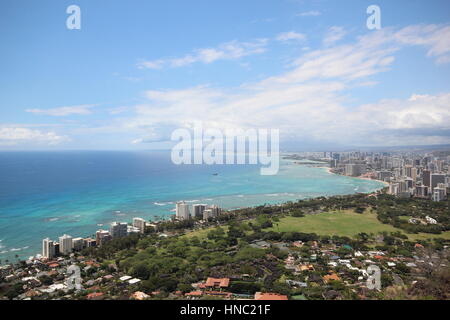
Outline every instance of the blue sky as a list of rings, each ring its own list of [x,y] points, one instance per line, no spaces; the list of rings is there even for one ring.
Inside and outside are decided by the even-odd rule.
[[[143,149],[168,147],[171,132],[176,128],[188,127],[195,121],[202,121],[204,126],[218,128],[272,128],[280,130],[282,144],[328,148],[332,146],[365,146],[450,143],[450,1],[440,1],[324,1],[289,0],[241,1],[105,1],[101,0],[39,1],[5,0],[0,3],[0,42],[0,150]],[[68,30],[66,8],[73,3],[81,8],[81,30]],[[368,30],[366,8],[374,3],[381,8],[381,30]]]

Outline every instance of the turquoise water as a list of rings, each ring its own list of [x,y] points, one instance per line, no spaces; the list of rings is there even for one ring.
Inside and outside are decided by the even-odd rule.
[[[65,233],[74,236],[89,236],[101,228],[107,228],[112,221],[131,221],[134,216],[153,220],[167,218],[172,214],[176,201],[184,200],[190,203],[216,204],[227,209],[271,203],[276,203],[313,197],[349,194],[360,192],[370,192],[383,187],[383,183],[329,174],[325,169],[293,164],[289,161],[282,161],[277,176],[260,176],[259,166],[241,165],[201,166],[176,166],[171,163],[169,154],[164,152],[9,152],[0,154],[0,258],[4,264],[6,259],[15,260],[15,255],[26,258],[41,251],[41,240],[46,237],[55,239]]]

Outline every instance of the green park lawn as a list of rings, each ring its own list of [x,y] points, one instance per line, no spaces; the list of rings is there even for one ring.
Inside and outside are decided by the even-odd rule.
[[[403,231],[387,224],[382,224],[377,218],[376,214],[366,211],[362,215],[350,210],[343,210],[345,211],[329,212],[311,215],[307,215],[304,217],[287,217],[281,218],[279,222],[275,222],[272,228],[266,230],[271,230],[279,232],[292,232],[315,233],[319,235],[334,235],[352,237],[359,233],[376,234],[383,232],[390,232]],[[446,232],[439,235],[421,233],[419,234],[407,234],[411,240],[421,240],[431,238],[441,238],[450,239],[450,232]]]
[[[207,227],[209,228],[200,229],[189,232],[182,236],[183,237],[190,239],[194,237],[196,237],[200,240],[202,241],[204,240],[208,240],[207,237],[208,233],[216,228],[217,227]],[[226,233],[228,230],[228,226],[224,225],[226,226],[221,226],[222,230],[223,228]]]
[[[394,227],[390,225],[381,223],[377,218],[376,214],[368,210],[362,214],[358,214],[352,210],[344,210],[340,211],[328,212],[317,214],[309,214],[302,217],[294,217],[290,216],[282,218],[277,222],[273,222],[273,227],[264,231],[289,232],[315,233],[319,235],[329,235],[346,236],[351,238],[359,233],[376,234],[383,232],[395,232],[399,231],[407,235],[410,240],[423,240],[437,238],[450,239],[450,232],[446,232],[437,235],[424,233],[414,234],[407,234],[402,230]],[[195,236],[202,240],[207,240],[207,234],[216,227],[210,227],[208,228],[196,230],[187,233],[182,236],[189,239]],[[228,230],[228,226],[222,226],[225,232]]]

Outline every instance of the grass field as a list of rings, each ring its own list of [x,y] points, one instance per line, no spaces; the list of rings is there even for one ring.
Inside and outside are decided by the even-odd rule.
[[[368,211],[362,214],[358,214],[351,210],[342,210],[344,211],[322,213],[313,215],[307,215],[301,218],[288,216],[290,217],[281,218],[279,222],[275,222],[273,227],[264,231],[289,232],[294,232],[315,233],[319,235],[333,235],[353,237],[359,233],[376,234],[383,232],[394,232],[399,231],[407,235],[410,240],[423,240],[437,238],[441,238],[450,240],[450,232],[446,232],[438,235],[424,233],[414,234],[407,234],[402,230],[387,224],[382,224],[377,218],[376,214]],[[205,229],[195,230],[182,236],[190,239],[195,236],[202,240],[207,240],[207,233],[216,227],[211,227]],[[226,233],[228,226],[222,226]]]
[[[189,232],[182,236],[189,239],[195,236],[199,238],[199,240],[207,240],[207,235],[210,231],[215,229],[217,227],[210,227],[208,228],[202,229],[191,231],[193,232]],[[228,230],[228,226],[221,226],[222,230],[223,228],[226,233]]]
[[[292,232],[294,231],[308,233],[315,233],[321,235],[334,235],[352,237],[359,233],[363,232],[369,234],[371,233],[376,234],[382,232],[394,232],[398,231],[405,232],[390,225],[384,224],[378,221],[376,214],[367,211],[363,214],[359,214],[349,210],[344,211],[323,213],[312,215],[307,215],[301,218],[293,217],[289,217],[281,218],[278,223],[274,223],[273,227],[266,230],[271,230],[279,232]],[[433,238],[441,238],[450,239],[450,231],[439,235],[427,234],[423,233],[419,234],[406,234],[411,240],[419,240]]]

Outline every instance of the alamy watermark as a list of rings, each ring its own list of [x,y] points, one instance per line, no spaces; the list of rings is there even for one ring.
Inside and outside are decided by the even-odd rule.
[[[228,129],[224,131],[214,128],[210,128],[204,129],[201,123],[197,123],[193,129],[179,128],[172,132],[171,141],[179,141],[172,149],[171,158],[173,163],[179,165],[184,164],[188,165],[192,164],[221,165],[246,164],[261,165],[260,172],[261,175],[277,175],[279,168],[279,129]]]
[[[66,12],[66,13],[70,15],[67,19],[66,21],[66,25],[67,29],[72,30],[80,30],[81,28],[81,10],[79,6],[75,5],[71,5],[67,7]]]
[[[370,265],[367,269],[368,278],[366,284],[367,288],[372,290],[374,289],[381,290],[381,270],[378,266],[374,265]]]
[[[82,288],[81,282],[82,282],[81,276],[81,272],[79,267],[75,265],[70,265],[67,270],[67,274],[69,275],[66,280],[66,284],[68,289],[70,290],[74,289],[75,290],[81,290]]]
[[[381,10],[379,6],[375,5],[370,5],[367,9],[367,14],[371,15],[368,17],[366,25],[369,30],[380,30],[381,28]]]

